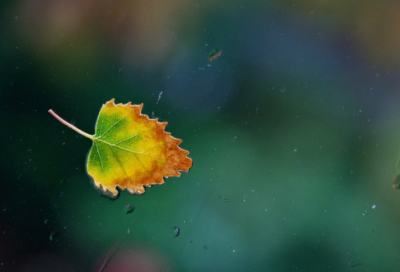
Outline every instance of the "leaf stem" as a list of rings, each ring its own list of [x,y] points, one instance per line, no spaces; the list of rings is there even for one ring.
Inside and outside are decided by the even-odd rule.
[[[92,140],[94,140],[94,139],[93,135],[91,135],[79,129],[73,125],[63,119],[59,116],[51,109],[48,112],[59,121],[63,124],[75,131],[83,136]]]

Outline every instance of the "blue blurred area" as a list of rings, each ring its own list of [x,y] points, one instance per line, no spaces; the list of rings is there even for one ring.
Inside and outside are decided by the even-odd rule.
[[[0,3],[0,113],[2,162],[0,167],[2,189],[0,194],[1,218],[0,267],[8,271],[98,271],[117,244],[122,243],[103,271],[341,271],[353,269],[363,271],[397,271],[400,248],[398,230],[400,219],[396,207],[400,199],[399,192],[391,187],[397,174],[399,118],[400,9],[395,1],[372,1],[360,3],[345,1],[222,1],[206,2],[184,1],[121,2],[75,1],[42,1],[24,0]],[[63,126],[47,113],[50,108],[81,129],[92,134],[100,106],[112,98],[121,103],[144,104],[143,113],[168,122],[166,130],[182,140],[181,147],[190,151],[194,164],[190,172],[179,178],[169,178],[163,186],[154,186],[141,196],[133,196],[125,192],[115,201],[103,197],[91,186],[85,170],[85,158],[91,142]],[[222,50],[221,57],[210,62],[206,56],[216,47]],[[129,204],[135,206],[134,212],[126,214],[123,208]],[[52,242],[48,237],[54,230],[59,233]],[[180,227],[180,235],[175,238],[174,227]]]

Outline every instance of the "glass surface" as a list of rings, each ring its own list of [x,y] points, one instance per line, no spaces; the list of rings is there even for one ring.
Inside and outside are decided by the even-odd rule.
[[[400,8],[397,1],[231,1],[120,1],[68,0],[46,1],[23,0],[0,2],[0,122],[1,127],[0,252],[0,271],[386,271],[398,271],[400,257],[399,212],[400,192],[391,186],[396,177],[400,143],[400,79]],[[116,201],[101,195],[91,184],[85,168],[86,157],[92,142],[63,125],[48,113],[49,108],[90,135],[94,133],[94,127],[100,107],[112,98],[118,103],[144,104],[143,113],[167,122],[166,131],[183,140],[180,146],[189,151],[194,163],[192,169],[178,178],[167,178],[164,185],[149,188],[140,196],[122,192]],[[135,208],[130,214],[125,211],[127,204]]]

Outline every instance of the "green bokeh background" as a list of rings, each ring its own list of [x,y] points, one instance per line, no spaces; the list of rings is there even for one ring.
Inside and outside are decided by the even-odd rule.
[[[398,271],[400,263],[399,209],[400,193],[391,187],[398,172],[396,168],[399,147],[400,93],[400,7],[397,1],[201,1],[66,1],[23,1],[2,1],[0,8],[0,115],[1,124],[0,271],[99,271],[109,251],[120,241],[121,245],[104,271],[348,271]],[[125,192],[115,201],[102,197],[91,185],[83,167],[91,142],[58,122],[47,111],[51,108],[65,119],[91,134],[101,105],[114,97],[117,103],[144,103],[144,113],[169,123],[166,130],[183,140],[181,147],[190,151],[194,164],[190,172],[167,180],[163,186],[154,186],[141,196],[132,196]],[[206,55],[216,47],[223,50],[221,57],[210,63]],[[125,214],[124,205],[135,205],[134,213]],[[52,242],[48,237],[53,231],[60,232]],[[180,236],[174,237],[175,226],[180,226]]]

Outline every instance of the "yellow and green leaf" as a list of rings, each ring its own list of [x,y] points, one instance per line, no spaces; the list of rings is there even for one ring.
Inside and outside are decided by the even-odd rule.
[[[133,194],[141,194],[145,192],[145,188],[155,184],[164,184],[164,178],[181,175],[180,171],[189,171],[193,161],[187,156],[189,152],[178,147],[182,140],[173,137],[163,130],[168,122],[159,123],[157,119],[151,119],[146,115],[140,113],[144,105],[114,104],[114,98],[102,106],[96,123],[94,135],[89,135],[62,119],[51,110],[48,111],[61,122],[86,137],[92,140],[93,144],[89,152],[86,164],[87,172],[92,179],[94,186],[106,194],[116,198],[118,194],[117,187]]]
[[[217,49],[212,50],[208,55],[208,60],[211,61],[212,61],[216,59],[221,56],[222,52],[222,50],[221,50],[217,48]]]
[[[393,186],[394,189],[400,189],[400,174],[398,175],[397,175],[394,181]]]

